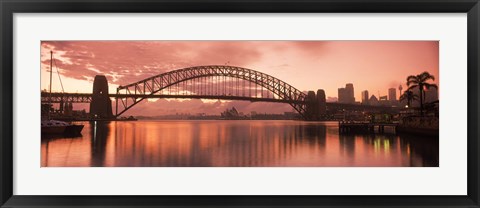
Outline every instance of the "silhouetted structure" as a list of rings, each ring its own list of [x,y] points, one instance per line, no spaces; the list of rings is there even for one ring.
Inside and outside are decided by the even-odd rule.
[[[388,93],[388,100],[391,101],[397,101],[396,94],[396,89],[394,88],[389,88]]]
[[[307,96],[307,101],[306,110],[307,120],[317,120],[318,114],[318,101],[317,99],[314,91],[308,91]]]
[[[372,95],[369,100],[369,104],[372,105],[378,105],[379,103],[379,101],[375,95]]]
[[[90,104],[90,114],[93,116],[97,118],[113,118],[112,108],[112,104],[109,96],[108,89],[108,83],[106,77],[102,75],[98,75],[94,77],[93,89],[92,100]]]
[[[399,96],[403,95],[402,94],[402,92],[403,88],[402,85],[399,85],[398,89],[399,91]]]
[[[322,89],[318,89],[317,92],[318,111],[318,118],[321,119],[325,117],[326,113],[326,95],[324,90]]]
[[[326,103],[324,90],[311,91],[310,95],[299,90],[285,82],[262,72],[239,67],[211,65],[213,66],[199,66],[175,70],[157,75],[131,84],[118,86],[116,94],[108,94],[108,84],[105,76],[95,76],[93,93],[55,93],[41,92],[42,103],[90,103],[90,114],[97,118],[109,118],[118,117],[138,103],[145,99],[154,98],[175,98],[200,99],[241,100],[255,102],[267,102],[286,103],[292,106],[301,117],[306,120],[323,120],[323,111],[330,117],[339,110],[365,111],[392,110],[396,109],[385,109],[375,106],[362,106],[355,103],[353,84],[349,84],[344,88],[345,96],[350,103]],[[116,99],[115,117],[112,113],[111,98]]]
[[[345,88],[339,88],[338,91],[338,101],[339,103],[343,103],[354,104],[355,102],[354,92],[354,88],[352,83],[348,83]]]
[[[439,100],[438,97],[438,89],[436,88],[431,88],[426,90],[425,91],[425,103],[429,103],[434,102]]]
[[[308,91],[307,95],[306,112],[306,120],[322,120],[325,118],[326,112],[326,98],[325,91],[322,89],[318,89],[316,95],[314,91]]]
[[[347,99],[347,103],[354,104],[355,102],[354,92],[354,88],[352,83],[348,83],[347,85],[346,83],[346,87],[345,90],[346,88]]]
[[[338,88],[338,102],[341,103],[347,103],[347,96],[346,89],[344,88]]]
[[[230,108],[232,109],[227,109],[223,112],[221,113],[221,117],[223,118],[232,119],[239,118],[240,116],[240,115],[236,108],[234,107]]]
[[[362,91],[361,95],[362,97],[362,104],[364,104],[368,105],[369,103],[369,94],[368,90],[364,90],[366,91]]]
[[[71,116],[73,112],[73,106],[72,102],[66,102],[64,105],[64,110],[63,108],[64,112],[63,111],[64,115]]]

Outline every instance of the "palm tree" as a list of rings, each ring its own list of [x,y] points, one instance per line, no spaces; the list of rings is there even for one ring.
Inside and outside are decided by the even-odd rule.
[[[435,81],[435,77],[427,72],[426,71],[422,73],[415,76],[411,75],[407,77],[407,86],[409,87],[407,91],[411,90],[418,87],[419,91],[420,103],[421,114],[423,117],[423,109],[424,91],[426,89],[434,88],[438,88],[436,84],[428,83],[429,80]]]
[[[407,100],[408,107],[409,106],[411,106],[411,102],[414,100],[418,100],[419,96],[413,93],[412,91],[408,90],[404,92],[400,97],[400,101]]]

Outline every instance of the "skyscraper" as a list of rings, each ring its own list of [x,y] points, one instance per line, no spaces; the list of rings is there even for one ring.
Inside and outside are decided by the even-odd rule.
[[[346,90],[345,88],[338,88],[338,102],[341,103],[347,103],[347,99]]]
[[[362,104],[368,104],[369,102],[368,103],[369,99],[369,94],[368,90],[365,90],[364,92],[363,90],[361,94]]]
[[[388,100],[391,101],[397,101],[396,93],[396,89],[394,88],[389,88],[388,91]]]
[[[338,88],[338,102],[341,103],[347,103],[351,104],[355,103],[354,91],[353,84],[349,83],[347,83],[345,88]]]
[[[346,90],[347,99],[347,103],[351,103],[351,104],[355,103],[354,90],[353,84],[351,83],[347,83],[345,88]]]

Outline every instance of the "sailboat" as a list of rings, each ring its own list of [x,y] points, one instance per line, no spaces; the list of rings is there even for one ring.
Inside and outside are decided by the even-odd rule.
[[[74,124],[62,121],[56,120],[52,120],[51,118],[50,111],[50,107],[52,102],[51,93],[52,84],[53,62],[53,51],[51,51],[50,69],[50,73],[49,100],[47,115],[47,119],[41,121],[41,134],[68,135],[81,135],[81,132],[84,126],[85,125],[78,124]]]

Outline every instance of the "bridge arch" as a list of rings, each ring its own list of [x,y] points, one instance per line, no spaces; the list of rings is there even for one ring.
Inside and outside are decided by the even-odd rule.
[[[229,77],[241,79],[252,83],[262,87],[277,96],[272,99],[264,99],[264,101],[289,103],[303,118],[308,119],[307,110],[307,95],[289,84],[279,79],[264,73],[254,70],[241,67],[222,65],[208,65],[206,66],[198,66],[185,68],[171,71],[147,78],[131,84],[119,86],[117,89],[116,104],[116,116],[119,116],[146,98],[151,97],[157,93],[167,88],[189,80],[204,77]],[[237,100],[255,100],[262,101],[262,99],[258,99],[251,97],[228,97],[224,99]],[[119,104],[123,105],[123,109],[119,111]],[[185,96],[185,98],[192,98],[192,96]],[[210,97],[216,98],[214,95]],[[208,95],[201,97],[208,97]]]

